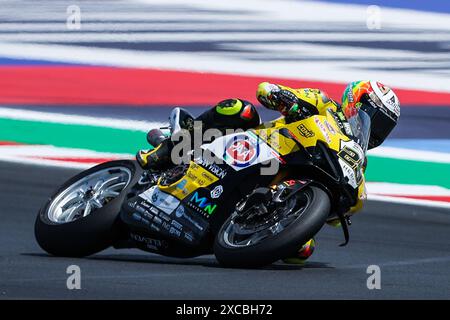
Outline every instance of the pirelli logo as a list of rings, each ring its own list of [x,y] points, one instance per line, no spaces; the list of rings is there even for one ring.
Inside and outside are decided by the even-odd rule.
[[[301,135],[306,138],[311,138],[315,136],[314,132],[308,129],[305,125],[301,124],[297,127]]]
[[[358,154],[357,153],[346,146],[344,148],[339,151],[338,156],[340,158],[348,164],[352,169],[356,169],[358,166],[361,160]]]

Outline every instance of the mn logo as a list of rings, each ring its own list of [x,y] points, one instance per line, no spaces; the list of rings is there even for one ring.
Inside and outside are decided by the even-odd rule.
[[[195,204],[197,207],[201,209],[209,215],[212,215],[214,212],[217,206],[217,205],[210,202],[208,200],[206,197],[199,197],[199,196],[198,192],[195,192],[193,196],[190,198],[190,202]]]

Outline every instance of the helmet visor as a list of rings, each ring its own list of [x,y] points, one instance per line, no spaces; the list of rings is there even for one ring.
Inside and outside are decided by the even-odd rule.
[[[371,129],[371,120],[368,114],[359,108],[358,113],[348,119],[348,123],[350,124],[353,136],[356,141],[362,148],[364,152],[366,152],[369,144],[369,140]]]
[[[360,109],[367,113],[371,120],[371,132],[369,142],[369,149],[374,148],[382,144],[385,139],[391,132],[396,125],[397,122],[393,119],[385,114],[383,111],[378,108],[374,108],[374,107],[367,103],[363,103]]]

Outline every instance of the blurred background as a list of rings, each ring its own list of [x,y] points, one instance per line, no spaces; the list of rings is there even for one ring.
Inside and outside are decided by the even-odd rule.
[[[395,89],[402,104],[400,122],[389,140],[383,145],[370,153],[367,177],[369,196],[374,199],[436,205],[450,207],[450,3],[442,1],[366,1],[362,0],[308,1],[231,0],[223,1],[146,0],[136,1],[19,1],[3,0],[0,4],[0,159],[16,162],[82,168],[110,159],[133,156],[138,149],[146,146],[145,131],[165,124],[172,106],[184,106],[197,115],[224,98],[237,97],[256,102],[255,94],[257,83],[267,80],[295,87],[321,88],[339,101],[346,84],[351,81],[369,79],[381,81]],[[278,114],[259,107],[264,120],[275,118]]]

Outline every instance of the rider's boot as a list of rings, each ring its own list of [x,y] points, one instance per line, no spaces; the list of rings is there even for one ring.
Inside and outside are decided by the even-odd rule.
[[[313,254],[316,244],[314,238],[313,238],[308,241],[302,246],[294,257],[283,259],[283,262],[289,264],[293,264],[304,265],[307,259]]]
[[[171,157],[170,157],[173,144],[170,138],[165,138],[156,148],[149,150],[139,150],[136,155],[136,159],[140,165],[144,169],[162,169],[167,167],[172,164]]]

